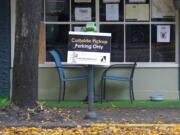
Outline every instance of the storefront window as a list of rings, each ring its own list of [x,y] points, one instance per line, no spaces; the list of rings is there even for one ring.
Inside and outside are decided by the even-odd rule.
[[[112,62],[131,62],[135,61],[142,62],[175,62],[176,51],[175,44],[175,30],[176,26],[175,19],[175,9],[173,4],[173,0],[44,0],[44,20],[46,35],[45,41],[46,55],[46,62],[52,61],[48,53],[48,49],[54,48],[58,50],[61,56],[63,61],[67,62],[68,31],[82,31],[85,26],[87,22],[95,22],[97,27],[97,31],[101,32],[105,32],[112,33],[111,61]]]

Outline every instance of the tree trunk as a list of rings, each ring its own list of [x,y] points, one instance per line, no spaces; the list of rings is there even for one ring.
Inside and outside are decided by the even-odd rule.
[[[36,105],[36,103],[38,96],[38,41],[39,29],[41,14],[41,0],[17,0],[16,5],[16,25],[15,46],[14,66],[13,71],[13,78],[12,99],[12,103],[20,107],[32,107]]]

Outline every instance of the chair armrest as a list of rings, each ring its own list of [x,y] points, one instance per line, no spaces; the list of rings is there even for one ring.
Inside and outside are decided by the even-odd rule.
[[[74,68],[78,69],[76,68],[82,68],[87,70],[87,66],[85,65],[64,65],[60,66],[56,66],[55,68],[64,68],[62,69],[67,68],[76,69]]]

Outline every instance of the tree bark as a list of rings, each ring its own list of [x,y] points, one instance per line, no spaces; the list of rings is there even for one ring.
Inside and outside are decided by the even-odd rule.
[[[36,105],[36,103],[38,96],[38,49],[39,29],[41,14],[41,0],[17,0],[16,5],[16,25],[15,46],[15,54],[14,58],[13,75],[12,99],[12,103],[20,107],[32,107]]]

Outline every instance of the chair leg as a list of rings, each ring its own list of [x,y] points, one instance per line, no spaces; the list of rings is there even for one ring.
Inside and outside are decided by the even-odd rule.
[[[131,80],[129,83],[129,93],[131,104],[132,104],[133,99],[132,95],[131,86]]]
[[[101,91],[100,95],[101,99],[101,103],[102,103],[103,97],[103,79],[101,79]]]
[[[136,99],[134,97],[133,87],[133,83],[134,82],[130,81],[130,87],[129,85],[130,89],[132,98],[132,100]]]
[[[95,86],[95,80],[94,78],[93,85],[94,95],[94,99],[96,94],[95,91],[96,93]]]
[[[62,101],[61,100],[62,87],[63,83],[62,85],[62,81],[60,81],[60,86],[59,90],[60,88],[59,93],[58,102]]]
[[[86,96],[84,100],[84,102],[88,102],[88,81],[87,79],[86,89],[87,87],[86,92],[87,92]]]
[[[103,82],[104,86],[103,89],[104,87],[103,92],[103,100],[106,100],[106,81],[105,78]]]
[[[63,100],[64,102],[65,94],[66,86],[66,82],[64,80],[63,85]]]
[[[129,87],[131,87],[132,97],[134,101],[135,99],[133,87],[133,79],[131,82],[131,86]]]

